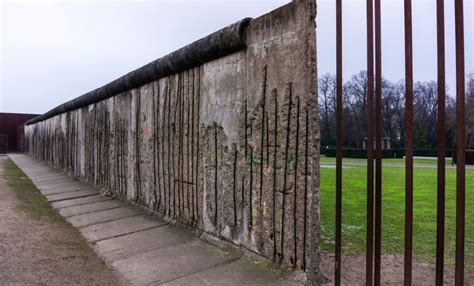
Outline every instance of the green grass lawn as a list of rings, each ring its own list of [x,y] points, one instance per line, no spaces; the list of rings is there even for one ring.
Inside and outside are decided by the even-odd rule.
[[[414,168],[414,207],[413,230],[413,251],[415,258],[431,263],[435,263],[436,241],[436,226],[437,174],[436,165],[432,168]],[[348,166],[343,169],[343,209],[342,232],[343,253],[360,254],[365,253],[366,218],[366,166]],[[383,167],[382,223],[382,253],[403,253],[404,245],[404,218],[405,192],[404,183],[405,169],[400,167]],[[321,210],[322,232],[322,248],[333,252],[334,246],[335,202],[335,168],[321,168]],[[445,245],[445,263],[450,267],[454,267],[455,235],[455,169],[446,169],[446,222]],[[466,170],[466,207],[465,264],[467,272],[474,272],[474,169]],[[366,163],[365,159],[344,159],[344,163]],[[389,162],[403,166],[405,161],[401,159],[388,159],[383,162]],[[321,164],[334,162],[334,158],[321,157]],[[415,162],[417,163],[425,165],[425,162]],[[431,163],[436,164],[436,160]]]

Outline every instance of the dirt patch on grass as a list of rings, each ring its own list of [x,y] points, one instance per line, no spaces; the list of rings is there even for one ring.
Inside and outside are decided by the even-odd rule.
[[[10,160],[5,157],[0,157],[0,278],[1,284],[40,285],[125,285],[124,280],[108,267],[93,251],[77,230],[65,221],[49,204],[23,172]]]
[[[355,255],[342,255],[341,281],[342,285],[365,285],[365,273],[366,261],[365,256]],[[381,285],[404,285],[404,255],[383,254],[381,260]],[[412,285],[435,285],[435,266],[422,262],[414,261],[412,272]],[[322,251],[321,255],[322,261],[321,268],[324,278],[324,284],[331,285],[334,280],[334,254]],[[444,285],[454,285],[454,272],[450,270],[444,270]],[[466,285],[474,285],[474,274],[465,273],[465,279]]]

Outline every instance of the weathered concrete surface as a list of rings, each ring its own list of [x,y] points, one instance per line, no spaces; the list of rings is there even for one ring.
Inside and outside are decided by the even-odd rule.
[[[105,259],[112,262],[118,260],[130,257],[137,254],[143,253],[160,248],[176,245],[195,240],[195,238],[187,232],[181,231],[171,226],[163,226],[163,227],[146,230],[134,233],[124,236],[117,237],[95,243],[95,249],[105,257]]]
[[[72,224],[75,225],[91,244],[95,250],[105,261],[111,265],[133,285],[142,285],[168,283],[175,285],[194,285],[208,281],[208,285],[290,285],[295,283],[288,279],[286,275],[275,270],[254,267],[263,261],[241,258],[241,253],[234,251],[223,250],[200,240],[187,231],[181,230],[164,222],[156,217],[144,214],[135,207],[103,197],[95,189],[96,195],[83,198],[75,198],[51,203],[63,214],[72,215],[65,218]],[[30,166],[23,170],[30,177],[28,170],[41,170],[47,168],[43,164],[23,155],[8,155],[21,169],[23,165]],[[120,207],[103,210],[98,207],[116,206],[107,203],[117,203]],[[59,174],[56,170],[48,170],[42,174],[52,173]],[[62,183],[58,183],[58,190],[63,187]],[[69,178],[66,174],[60,174],[65,178]],[[37,171],[32,177],[39,176]],[[86,210],[86,214],[78,214]]]
[[[53,202],[50,204],[54,207],[52,208],[58,209],[73,206],[82,205],[91,203],[105,201],[110,199],[108,198],[97,194],[97,195],[80,198],[65,200],[61,201]]]
[[[75,198],[85,197],[95,195],[98,193],[96,191],[89,189],[85,189],[87,190],[68,191],[68,192],[54,194],[52,195],[46,195],[46,199],[50,202],[60,201],[63,200]]]
[[[79,185],[76,183],[71,184],[73,185],[69,185],[67,184],[72,182],[68,181],[64,181],[66,182],[61,182],[62,185],[56,185],[56,182],[47,182],[49,183],[42,185],[45,187],[38,185],[37,189],[38,188],[42,194],[47,195],[49,195],[62,192],[67,192],[74,191],[79,189],[84,188],[84,185]],[[52,189],[51,186],[55,186]]]
[[[38,183],[38,185],[39,185],[50,182],[61,181],[67,181],[71,182],[74,180],[71,178],[64,178],[61,174],[52,176],[48,175],[48,173],[40,173],[36,174],[32,173],[32,182],[34,179],[35,184]],[[51,169],[47,171],[50,172],[54,170],[55,169]]]
[[[108,209],[106,208],[82,214],[73,215],[67,219],[73,226],[78,227],[82,227],[96,224],[101,223],[113,221],[134,216],[139,215],[139,213],[129,208],[123,207],[116,208],[112,208]]]
[[[39,189],[44,186],[52,183],[56,183],[71,182],[71,178],[55,177],[50,177],[48,178],[43,178],[35,180],[35,183]]]
[[[220,250],[206,243],[197,240],[187,243],[161,248],[125,259],[115,261],[112,265],[118,269],[125,277],[134,283],[142,285],[146,284],[155,283],[159,284],[168,282],[177,278],[204,271],[204,270],[236,260],[240,255],[236,253],[234,254]]]
[[[44,195],[52,195],[70,192],[80,191],[84,191],[90,189],[82,185],[82,186],[75,184],[77,185],[72,186],[62,185],[63,186],[53,187],[49,187],[52,185],[48,185],[48,188],[46,189],[39,188],[40,192]]]
[[[69,217],[69,216],[85,214],[99,211],[104,210],[112,209],[121,207],[121,204],[115,201],[112,200],[108,201],[97,202],[81,205],[62,208],[58,210],[61,215],[65,217]]]
[[[84,185],[78,182],[72,182],[69,180],[61,182],[49,182],[42,184],[38,184],[38,189],[41,191],[47,191],[45,192],[51,191],[54,189],[58,190],[58,187],[61,187],[61,191],[66,191],[66,189],[70,189],[84,187]]]
[[[233,261],[229,263],[225,263],[212,268],[207,269],[201,272],[185,276],[181,278],[168,282],[162,284],[158,283],[151,285],[164,285],[168,286],[189,285],[197,286],[220,285],[231,285],[235,286],[248,285],[299,285],[298,283],[286,280],[284,281],[276,281],[270,277],[272,277],[272,273],[268,271],[268,269],[262,271],[265,266],[253,263],[249,260],[243,259],[241,260]]]
[[[100,93],[96,99],[92,93],[88,96],[87,105],[69,102],[78,109],[66,108],[26,127],[25,134],[28,145],[28,154],[95,186],[159,213],[165,221],[182,223],[259,254],[289,268],[305,272],[309,280],[317,282],[319,258],[319,128],[317,115],[315,9],[315,0],[295,0],[290,3],[250,21],[239,28],[239,39],[245,41],[246,48],[200,64],[189,69],[161,76],[146,73],[146,78],[154,78],[130,89],[114,89],[118,94]],[[32,170],[37,176],[41,171]]]
[[[165,222],[157,219],[153,219],[146,216],[142,215],[140,216],[135,216],[107,222],[88,226],[80,229],[81,233],[90,241],[95,242],[106,239],[120,236],[148,229],[159,227],[168,224]]]

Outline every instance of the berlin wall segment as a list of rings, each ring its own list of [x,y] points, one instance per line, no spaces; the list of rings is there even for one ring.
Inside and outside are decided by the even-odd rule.
[[[319,275],[319,130],[317,114],[315,0],[297,0],[255,19],[244,19],[130,73],[104,86],[63,104],[39,117],[29,121],[25,128],[28,154],[120,197],[154,210],[169,220],[185,224],[257,253],[278,263],[304,272],[309,283],[317,283]]]

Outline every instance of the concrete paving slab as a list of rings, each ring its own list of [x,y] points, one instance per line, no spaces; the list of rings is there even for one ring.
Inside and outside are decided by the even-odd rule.
[[[56,182],[49,182],[45,184],[39,184],[37,185],[38,189],[43,190],[50,190],[66,188],[79,187],[83,187],[88,186],[84,184],[73,180],[66,180],[68,181]]]
[[[61,177],[59,178],[52,179],[46,180],[40,180],[42,181],[36,180],[32,180],[38,188],[41,188],[46,186],[50,184],[57,184],[66,183],[66,182],[70,183],[72,182],[77,183],[78,181],[68,178]]]
[[[164,285],[168,286],[189,285],[197,286],[220,285],[240,286],[243,285],[300,285],[287,279],[288,278],[278,273],[277,271],[273,272],[269,271],[263,265],[257,264],[249,259],[245,258],[242,258],[232,262],[221,264],[203,271],[192,274],[164,283],[153,283],[150,285]]]
[[[27,171],[29,170],[22,169],[25,173],[26,174],[34,180],[42,181],[43,180],[59,179],[60,178],[65,179],[69,177],[65,177],[64,174],[60,173],[53,173],[53,171],[44,172],[40,173],[34,173]]]
[[[43,178],[50,178],[63,176],[64,178],[64,173],[52,170],[47,170],[45,169],[40,171],[36,171],[23,168],[20,166],[19,166],[23,171],[24,172],[36,177],[40,176]],[[36,168],[42,168],[44,167],[39,166]]]
[[[19,166],[20,166],[26,171],[33,173],[43,173],[55,171],[59,173],[61,173],[56,169],[45,164],[40,164],[32,165],[27,167],[20,163]]]
[[[114,261],[126,258],[142,253],[157,249],[192,241],[197,239],[187,232],[179,230],[172,226],[168,225],[162,227],[146,230],[118,237],[108,239],[97,242],[94,247],[98,253],[108,261]]]
[[[121,207],[122,205],[116,201],[112,200],[97,202],[92,203],[75,206],[73,206],[62,208],[58,210],[61,215],[65,217],[67,217],[89,213],[117,208]]]
[[[99,194],[91,196],[78,198],[77,198],[53,202],[51,204],[53,208],[58,209],[66,207],[81,205],[86,204],[103,201],[110,200],[110,198],[108,198]]]
[[[221,250],[201,241],[196,240],[191,242],[158,249],[124,259],[113,262],[112,265],[130,281],[133,285],[147,285],[151,283],[161,284],[170,281],[214,267],[223,263],[227,263],[237,258],[237,256]]]
[[[39,172],[42,171],[53,170],[53,168],[47,165],[39,164],[41,163],[36,163],[29,165],[28,166],[25,162],[21,162],[17,161],[15,162],[24,169],[28,171],[35,171]]]
[[[71,178],[68,177],[61,174],[61,176],[48,176],[50,175],[44,176],[39,176],[35,177],[26,172],[26,173],[31,180],[40,186],[42,184],[53,182],[67,181],[71,181]]]
[[[22,166],[22,170],[23,168],[25,171],[30,173],[34,175],[34,174],[39,173],[53,173],[55,169],[54,168],[39,164],[34,166],[26,167]],[[21,165],[22,164],[18,165],[21,166]],[[57,170],[56,172],[58,172]]]
[[[29,161],[27,160],[30,158],[26,158],[26,160],[20,159],[22,158],[16,158],[17,164],[20,164],[20,162],[23,166],[28,167],[34,166],[39,164],[39,162],[33,160]],[[12,157],[16,156],[16,154],[9,154],[8,157]]]
[[[64,193],[49,195],[46,196],[47,201],[52,202],[64,200],[68,199],[84,197],[88,196],[97,195],[97,191],[91,190],[85,190],[81,191],[76,191]]]
[[[124,207],[117,207],[119,208],[106,209],[99,211],[76,215],[68,217],[67,219],[73,226],[78,227],[83,227],[92,225],[100,223],[108,222],[116,220],[130,217],[140,215],[139,213],[132,209]]]
[[[31,180],[33,182],[39,187],[40,187],[45,184],[52,183],[69,181],[69,182],[71,181],[70,178],[60,177],[51,178],[47,179],[43,178],[39,179],[31,178],[33,177],[28,176]]]
[[[71,187],[65,186],[56,188],[52,188],[44,190],[45,189],[39,189],[42,194],[45,195],[50,195],[64,193],[78,191],[88,190],[92,190],[93,189],[89,187],[84,185],[79,185],[77,186],[69,186]]]
[[[40,179],[48,179],[64,177],[62,178],[67,178],[69,177],[65,177],[64,174],[57,171],[55,172],[51,170],[38,172],[34,172],[30,170],[22,168],[22,169],[25,174],[28,173],[28,175],[29,175],[39,180]],[[40,168],[42,167],[37,167]]]
[[[150,217],[143,215],[132,217],[93,225],[85,227],[80,229],[81,233],[91,242],[95,242],[109,238],[121,236],[127,234],[132,233],[143,230],[162,226],[167,223],[163,221],[158,219],[153,219]]]
[[[23,168],[22,170],[26,173],[33,177],[38,178],[54,175],[56,175],[63,174],[53,169],[43,169],[42,165],[37,167],[29,169]]]
[[[33,167],[27,168],[25,168],[19,165],[24,171],[29,173],[33,176],[40,175],[44,176],[63,175],[64,173],[57,170],[44,165],[38,165]]]

